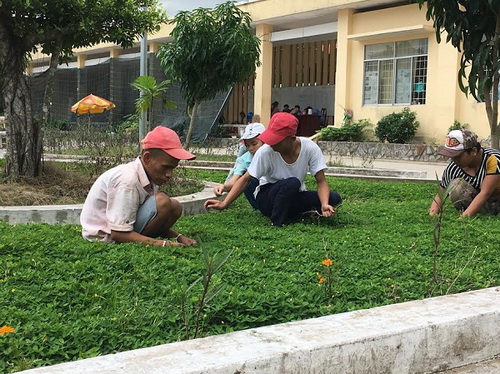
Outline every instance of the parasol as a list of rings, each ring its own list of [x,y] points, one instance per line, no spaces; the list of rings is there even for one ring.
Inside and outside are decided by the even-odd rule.
[[[84,114],[88,113],[93,114],[98,113],[102,113],[106,110],[110,110],[115,108],[115,104],[110,101],[95,95],[91,94],[82,99],[76,103],[71,107],[71,111],[77,114]]]

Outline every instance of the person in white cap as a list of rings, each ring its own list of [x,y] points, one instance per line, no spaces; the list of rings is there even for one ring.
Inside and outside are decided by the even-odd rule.
[[[256,152],[264,143],[260,139],[256,138],[265,131],[265,126],[260,123],[250,123],[245,127],[245,131],[240,140],[242,141],[247,151],[237,158],[233,168],[228,175],[224,184],[223,185],[219,185],[214,188],[214,192],[217,196],[221,196],[225,192],[229,192],[241,176],[245,174]],[[254,196],[254,192],[259,183],[258,179],[252,178],[244,193],[246,197],[253,209],[258,209],[257,203]]]
[[[443,206],[442,196],[449,185],[449,197],[456,209],[462,212],[461,217],[472,216],[479,212],[494,214],[500,213],[500,152],[494,149],[481,146],[477,139],[477,135],[469,130],[452,130],[447,136],[445,146],[437,153],[452,159],[444,171],[440,184],[440,193],[435,196],[430,207],[429,214],[434,215],[440,213]]]
[[[186,160],[195,159],[194,155],[183,149],[178,135],[172,130],[162,126],[158,126],[147,134],[141,143],[142,147],[141,156],[129,163],[117,166],[103,173],[95,182],[91,188],[84,204],[80,218],[83,237],[90,241],[94,240],[113,243],[140,242],[147,245],[160,246],[189,246],[196,245],[196,241],[173,230],[173,226],[182,214],[182,205],[176,200],[159,191],[159,186],[163,185],[172,177],[174,169],[178,166],[179,160]]]
[[[331,191],[324,174],[327,167],[321,149],[310,139],[296,136],[299,121],[294,115],[284,112],[278,112],[271,119],[267,128],[259,137],[265,144],[257,151],[247,171],[235,184],[223,201],[211,199],[207,200],[204,205],[207,210],[213,209],[220,210],[228,208],[233,201],[246,189],[252,178],[259,179],[259,185],[254,192],[258,205],[259,211],[265,216],[269,218],[274,226],[278,227],[298,221],[302,217],[311,213],[319,216],[330,217],[335,213],[342,200],[338,193]],[[305,184],[305,179],[308,172],[313,175],[317,183],[317,191],[307,191]]]

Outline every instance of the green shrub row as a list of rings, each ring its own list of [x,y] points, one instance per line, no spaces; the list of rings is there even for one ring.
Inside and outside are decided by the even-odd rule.
[[[375,135],[380,142],[399,143],[406,144],[415,136],[416,131],[420,124],[416,119],[416,112],[412,112],[408,107],[405,107],[402,112],[396,113],[392,113],[383,117],[377,124],[375,128]],[[368,119],[362,119],[354,123],[351,117],[346,117],[341,127],[328,127],[324,128],[319,131],[320,139],[330,141],[346,141],[357,142],[366,140],[364,132],[365,128],[373,126]]]

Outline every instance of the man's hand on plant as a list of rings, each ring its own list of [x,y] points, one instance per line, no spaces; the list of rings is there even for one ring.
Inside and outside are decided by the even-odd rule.
[[[329,205],[323,205],[322,208],[322,215],[325,217],[331,217],[335,212],[335,208],[333,206]]]
[[[224,185],[219,185],[215,187],[214,188],[214,192],[216,196],[221,196],[224,192]]]
[[[206,202],[205,200],[204,206],[206,210],[214,209],[217,210],[222,210],[226,208],[226,207],[223,201],[222,202],[218,200],[207,200]]]
[[[193,246],[197,245],[197,244],[196,240],[189,238],[183,235],[180,235],[177,239],[177,241],[178,243],[183,245],[184,246]]]

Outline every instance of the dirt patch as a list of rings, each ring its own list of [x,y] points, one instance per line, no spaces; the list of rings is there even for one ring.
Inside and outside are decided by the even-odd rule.
[[[75,204],[83,202],[92,184],[96,178],[83,170],[70,170],[51,162],[45,162],[43,169],[43,174],[37,178],[19,178],[15,180],[9,180],[5,177],[0,184],[0,205],[8,206],[29,205]]]
[[[43,167],[43,173],[40,177],[34,178],[19,178],[14,181],[0,176],[0,206],[21,206],[44,205],[79,204],[84,202],[90,188],[100,174],[95,172],[95,168],[89,168],[82,164],[70,164],[54,162],[44,162]],[[179,196],[196,192],[201,191],[204,185],[203,182],[181,177],[175,177],[166,185],[160,189],[165,192],[170,196]]]

